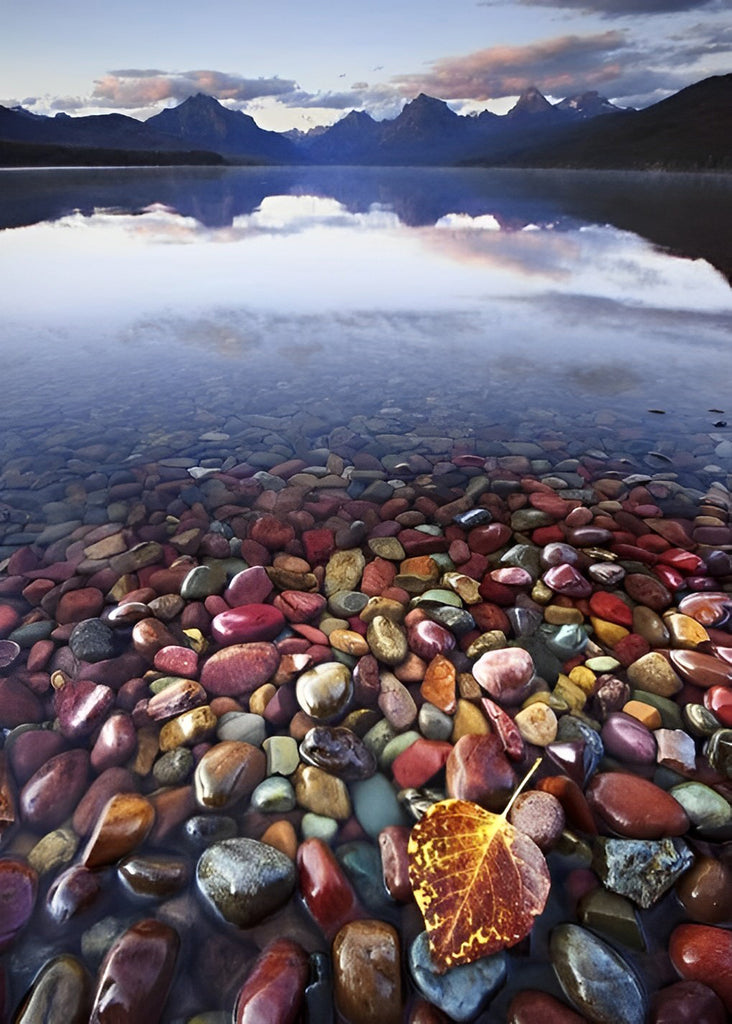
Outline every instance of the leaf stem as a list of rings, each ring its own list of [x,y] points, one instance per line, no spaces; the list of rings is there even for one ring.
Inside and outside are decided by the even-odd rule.
[[[512,795],[508,803],[499,817],[506,819],[511,807],[521,792],[526,786],[538,768],[542,760],[542,756],[538,756],[530,769]]]

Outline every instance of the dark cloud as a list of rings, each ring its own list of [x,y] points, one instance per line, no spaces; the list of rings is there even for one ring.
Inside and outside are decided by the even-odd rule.
[[[712,8],[720,6],[720,0],[517,0],[523,5],[556,8],[577,9],[610,17],[629,15],[648,15],[678,13],[705,7]],[[494,6],[506,0],[482,0],[478,6]]]
[[[97,105],[127,108],[139,108],[171,99],[181,101],[196,93],[201,92],[214,96],[218,99],[242,102],[269,96],[282,96],[298,88],[296,82],[278,77],[250,79],[237,75],[211,70],[199,70],[180,72],[143,71],[136,68],[110,72],[95,82],[91,101]]]

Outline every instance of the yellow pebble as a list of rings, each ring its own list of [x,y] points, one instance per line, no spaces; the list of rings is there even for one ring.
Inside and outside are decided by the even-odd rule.
[[[328,639],[330,644],[335,650],[348,654],[358,656],[362,656],[369,653],[369,648],[365,638],[360,634],[354,630],[342,629],[335,629],[330,634]]]
[[[710,639],[704,626],[689,616],[679,613],[666,613],[663,617],[663,621],[671,636],[671,647],[692,650]]]
[[[579,609],[572,607],[565,607],[558,605],[550,604],[544,610],[544,618],[546,622],[552,625],[557,625],[576,624],[581,625],[584,621],[584,617]]]
[[[201,632],[196,627],[182,630],[188,639],[190,646],[196,653],[200,654],[205,652],[209,644]]]
[[[560,674],[553,692],[558,697],[566,701],[572,711],[581,710],[584,706],[586,702],[587,696],[584,690],[565,675]]]
[[[573,667],[569,674],[569,679],[583,690],[587,695],[591,694],[594,690],[597,676],[589,669],[582,665]]]
[[[623,626],[592,616],[591,615],[590,619],[595,635],[596,640],[604,646],[613,647],[629,634],[629,630]]]
[[[463,735],[476,734],[489,734],[491,730],[488,722],[480,709],[464,699],[458,699],[457,706],[453,721],[453,727],[451,740],[454,745]]]
[[[531,592],[532,600],[541,605],[548,605],[554,596],[554,592],[540,580],[533,585]]]

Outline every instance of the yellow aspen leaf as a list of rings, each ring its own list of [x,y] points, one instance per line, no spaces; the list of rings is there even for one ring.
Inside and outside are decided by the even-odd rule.
[[[544,908],[550,889],[550,876],[543,853],[529,837],[512,826],[503,815],[494,814],[469,801],[449,799],[435,803],[412,829],[408,846],[409,877],[416,901],[424,918],[432,959],[437,970],[442,972],[454,966],[471,962],[518,943],[530,932],[535,918]]]

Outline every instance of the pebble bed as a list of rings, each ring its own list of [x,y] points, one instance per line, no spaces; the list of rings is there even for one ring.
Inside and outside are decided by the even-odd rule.
[[[732,1011],[732,502],[726,469],[732,444],[709,425],[652,438],[632,420],[596,411],[583,439],[581,421],[565,436],[556,422],[532,422],[524,432],[465,413],[469,429],[448,430],[448,415],[405,428],[402,410],[388,407],[334,426],[305,411],[288,433],[286,417],[255,415],[217,423],[192,416],[187,432],[101,442],[95,425],[31,439],[6,435],[0,496],[0,1021],[234,1024],[437,1024],[450,1021],[630,1024],[724,1024]],[[542,764],[510,811],[510,820],[544,850],[552,880],[549,900],[528,937],[506,950],[441,974],[434,968],[406,869],[409,831],[431,804],[451,795],[499,813],[538,756]]]

